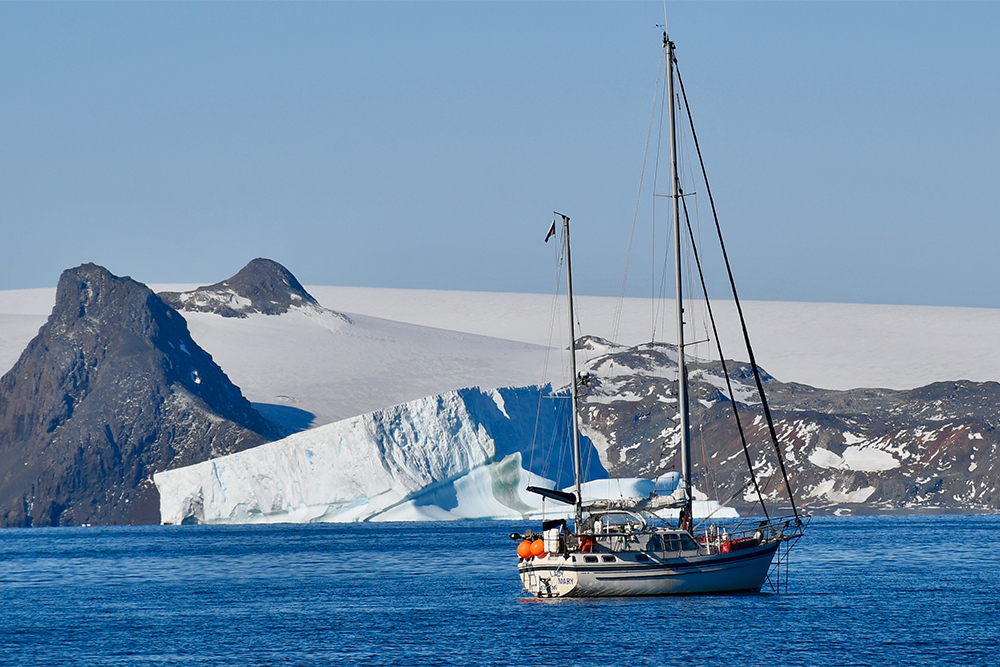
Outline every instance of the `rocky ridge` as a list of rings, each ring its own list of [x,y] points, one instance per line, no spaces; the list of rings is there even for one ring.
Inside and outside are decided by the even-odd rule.
[[[286,313],[291,307],[305,307],[321,309],[318,303],[304,288],[290,271],[280,264],[270,259],[257,258],[250,261],[247,265],[231,278],[187,292],[162,292],[158,295],[164,302],[179,311],[215,313],[224,317],[244,318],[253,313],[276,315]]]
[[[994,463],[1000,441],[1000,383],[942,382],[911,390],[863,389],[835,391],[778,381],[764,372],[763,381],[797,504],[820,511],[995,511],[1000,508],[1000,468]],[[585,431],[600,451],[611,475],[651,477],[679,468],[679,433],[676,388],[676,346],[657,343],[627,348],[603,341],[578,341],[578,349],[590,349],[592,359],[585,364],[581,395]],[[738,506],[749,507],[757,497],[748,482],[747,468],[720,362],[696,362],[689,365],[693,451],[693,483],[700,492]],[[764,496],[787,506],[787,498],[749,364],[727,362],[754,469],[764,481]]]
[[[53,312],[11,370],[0,379],[0,526],[28,526],[141,523],[157,523],[159,501],[152,480],[153,473],[245,449],[282,436],[276,427],[258,414],[207,353],[192,340],[183,317],[138,281],[117,276],[92,263],[65,271],[59,280]]]

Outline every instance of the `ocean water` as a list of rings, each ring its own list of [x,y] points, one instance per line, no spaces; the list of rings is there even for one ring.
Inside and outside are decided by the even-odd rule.
[[[485,521],[421,524],[388,524],[22,529],[0,530],[0,665],[691,665],[1000,665],[1000,516],[925,516],[921,517],[822,517],[812,520],[805,537],[790,553],[789,588],[777,594],[727,595],[662,598],[540,601],[522,598],[510,532],[535,525]]]

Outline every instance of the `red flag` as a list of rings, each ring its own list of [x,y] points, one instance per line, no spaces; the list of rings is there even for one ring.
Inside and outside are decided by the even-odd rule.
[[[554,220],[545,238],[545,242],[547,243],[550,238],[555,235],[556,231],[556,224]]]

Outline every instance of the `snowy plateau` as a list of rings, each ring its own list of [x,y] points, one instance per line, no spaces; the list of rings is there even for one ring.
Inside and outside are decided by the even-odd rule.
[[[567,488],[571,477],[566,453],[551,446],[568,437],[558,426],[568,403],[558,390],[568,376],[562,312],[552,313],[552,296],[329,287],[308,287],[323,307],[293,307],[283,314],[227,318],[208,312],[183,312],[194,340],[209,353],[260,412],[293,433],[283,440],[156,475],[162,522],[211,522],[429,520],[481,517],[518,518],[540,513],[540,498],[524,491],[528,484]],[[989,343],[1000,328],[999,310],[919,307],[751,302],[745,305],[760,365],[782,379],[835,389],[869,386],[902,389],[957,377],[982,382],[1000,378],[1000,350]],[[789,419],[780,423],[792,439],[790,465],[838,475],[803,484],[806,502],[864,503],[876,488],[866,478],[911,463],[898,442],[844,432],[836,443],[818,442],[813,424]],[[668,390],[651,391],[641,369],[619,364],[614,373],[603,370],[609,350],[594,348],[582,354],[599,383],[583,403],[593,423],[621,418],[607,411],[624,402],[670,404]],[[52,309],[54,289],[0,291],[0,373],[9,369]],[[617,299],[581,296],[577,305],[584,332],[633,346],[649,340],[649,301],[625,299],[619,328],[612,331]],[[636,476],[607,479],[633,451],[599,430],[589,428],[585,456],[595,496],[648,495],[653,483]],[[978,431],[959,428],[943,417],[938,431],[912,430],[913,442],[932,443],[931,437],[960,436],[974,448]],[[707,369],[699,370],[707,391],[699,400],[707,411],[723,378]],[[723,309],[721,338],[733,342],[739,330]],[[703,516],[720,510],[699,491],[696,511]],[[649,469],[648,477],[668,479],[670,473]],[[745,386],[737,388],[739,400],[750,400]],[[987,463],[974,455],[968,470]],[[848,488],[843,475],[861,476]],[[153,287],[183,291],[193,285]],[[565,511],[547,504],[546,513]]]

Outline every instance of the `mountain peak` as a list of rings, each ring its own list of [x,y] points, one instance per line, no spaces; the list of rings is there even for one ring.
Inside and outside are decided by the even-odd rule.
[[[274,315],[286,313],[291,307],[320,307],[318,303],[304,288],[291,272],[279,263],[265,258],[255,258],[229,279],[188,292],[165,292],[159,294],[160,298],[177,310],[193,312],[210,312],[226,317],[246,317],[251,313]]]
[[[65,327],[72,326],[81,319],[99,319],[105,317],[106,312],[111,304],[123,305],[126,301],[136,306],[136,301],[144,301],[153,295],[149,289],[128,277],[119,277],[114,275],[104,267],[91,263],[87,263],[74,268],[65,270],[61,276],[56,291],[56,302],[49,322]]]
[[[576,339],[575,349],[580,350],[585,350],[596,351],[604,353],[624,348],[624,346],[601,337],[592,335],[583,335]]]
[[[171,467],[189,464],[256,445],[282,434],[259,414],[213,360],[190,336],[185,319],[144,285],[91,263],[64,271],[60,279],[53,312],[11,370],[0,379],[0,526],[99,523],[150,523],[158,520],[158,504],[151,474]]]

